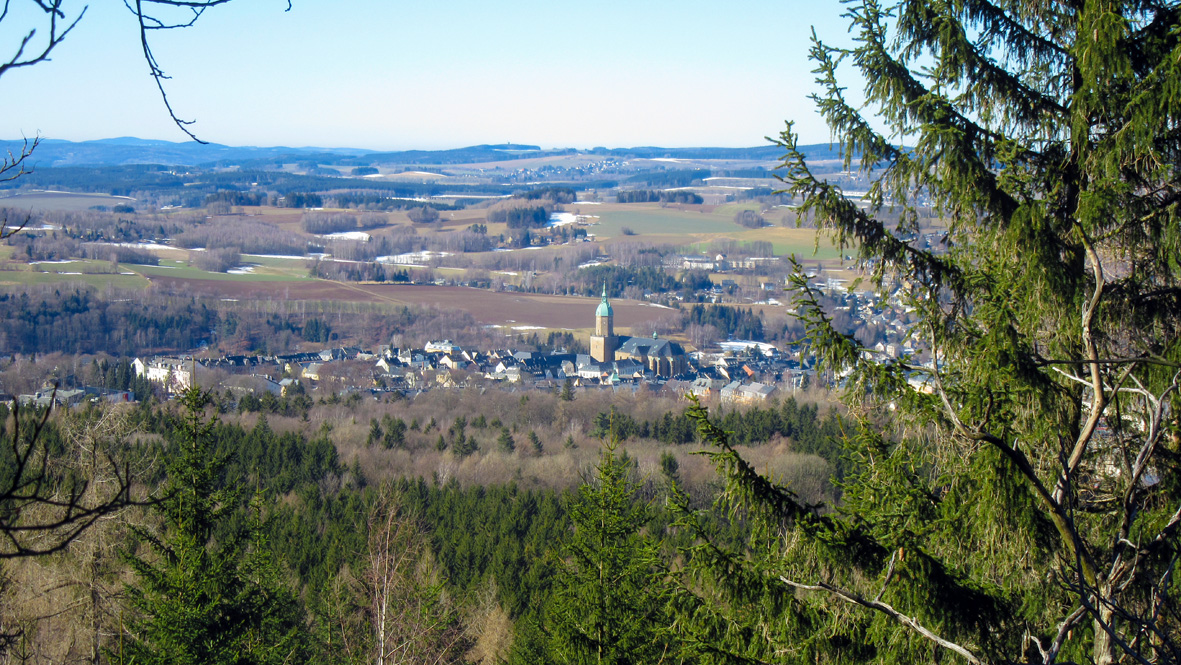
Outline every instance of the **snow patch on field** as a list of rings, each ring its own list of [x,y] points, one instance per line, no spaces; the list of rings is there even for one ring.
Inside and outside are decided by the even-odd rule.
[[[301,260],[309,257],[298,255],[289,255],[267,254],[241,254],[241,256],[246,257],[271,258],[276,259],[284,259]]]
[[[378,256],[374,260],[378,263],[383,263],[419,267],[426,267],[420,264],[424,264],[435,258],[444,258],[454,254],[450,252],[427,250],[417,252],[412,252],[395,255]]]
[[[252,274],[256,266],[254,265],[245,265],[226,270],[227,274],[240,275]]]
[[[58,230],[62,227],[46,223],[39,226],[24,226],[22,229],[21,225],[4,225],[2,230],[15,232],[19,230],[28,231],[39,231]]]
[[[356,240],[368,242],[372,236],[368,233],[359,231],[347,231],[321,235],[319,237],[330,239]]]
[[[127,243],[97,242],[91,243],[95,245],[110,246],[139,249],[148,250],[170,250],[178,249],[180,248],[155,242],[145,241],[139,241],[141,242]]]

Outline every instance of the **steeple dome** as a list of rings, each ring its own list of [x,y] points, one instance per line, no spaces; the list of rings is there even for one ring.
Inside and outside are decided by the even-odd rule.
[[[596,317],[604,317],[613,316],[613,310],[608,300],[607,293],[606,284],[604,284],[602,295],[602,299],[596,310]]]

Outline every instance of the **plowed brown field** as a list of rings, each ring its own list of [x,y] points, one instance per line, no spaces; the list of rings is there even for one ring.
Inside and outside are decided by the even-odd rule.
[[[168,293],[205,297],[248,299],[328,300],[430,306],[468,311],[478,322],[488,325],[538,326],[548,328],[587,329],[593,327],[596,298],[491,291],[465,287],[359,284],[321,280],[309,280],[305,282],[227,281],[185,279],[154,275],[151,280],[153,287]],[[612,300],[617,328],[624,329],[641,322],[659,319],[671,312],[667,309],[633,301]]]

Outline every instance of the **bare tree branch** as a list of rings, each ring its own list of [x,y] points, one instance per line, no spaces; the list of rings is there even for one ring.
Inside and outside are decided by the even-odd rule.
[[[901,613],[888,604],[877,600],[869,600],[855,593],[821,582],[814,585],[803,584],[780,576],[779,580],[785,584],[794,588],[810,591],[825,591],[847,602],[871,609],[887,615],[931,641],[960,655],[974,665],[983,665],[983,661],[970,650],[963,646],[941,637],[921,624],[917,619]]]
[[[21,406],[14,402],[11,414],[13,425],[8,450],[10,471],[5,482],[0,485],[0,560],[50,554],[64,549],[89,527],[104,516],[132,505],[145,505],[131,497],[133,479],[129,467],[103,452],[105,465],[110,469],[110,476],[106,480],[109,490],[100,494],[89,493],[91,478],[67,480],[55,477],[50,467],[51,460],[43,437],[57,393],[56,388],[51,395],[50,406],[32,422],[32,432],[27,432],[21,414]]]

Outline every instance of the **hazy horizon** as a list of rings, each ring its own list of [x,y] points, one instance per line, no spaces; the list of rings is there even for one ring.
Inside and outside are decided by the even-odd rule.
[[[806,96],[817,90],[806,53],[812,24],[823,39],[838,43],[849,38],[838,0],[801,5],[752,0],[723,7],[706,2],[555,6],[531,1],[494,6],[465,2],[438,5],[371,5],[351,0],[326,5],[295,0],[289,12],[283,0],[268,2],[235,2],[209,10],[192,29],[152,32],[153,51],[170,80],[165,82],[173,107],[202,140],[232,146],[334,147],[376,150],[441,150],[483,144],[519,143],[551,148],[638,147],[754,147],[782,131],[784,120],[794,119],[804,143],[826,142],[829,135]],[[36,136],[77,142],[127,136],[180,143],[187,139],[171,122],[144,63],[135,18],[117,3],[91,4],[80,24],[46,63],[5,73],[0,86],[11,102],[0,129],[6,137]],[[0,44],[14,45],[29,28],[45,28],[23,3],[12,8]],[[73,18],[82,7],[62,7]]]

